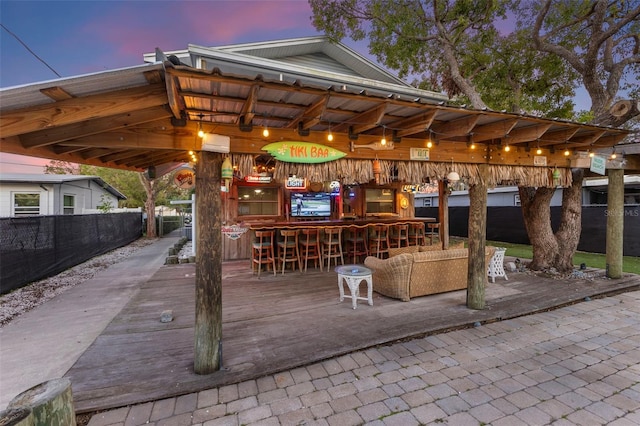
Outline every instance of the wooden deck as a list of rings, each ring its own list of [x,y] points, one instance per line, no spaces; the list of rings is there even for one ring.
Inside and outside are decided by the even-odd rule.
[[[262,274],[260,278],[250,273],[248,260],[223,263],[223,370],[206,376],[193,374],[195,266],[191,264],[164,266],[151,278],[65,375],[72,381],[77,413],[117,407],[189,393],[260,377],[354,351],[414,336],[418,336],[471,325],[476,321],[487,322],[515,317],[580,301],[585,298],[640,288],[640,276],[631,275],[619,280],[542,279],[525,273],[509,273],[509,281],[499,278],[487,287],[487,308],[481,312],[465,308],[466,291],[460,291],[413,299],[408,303],[374,294],[374,306],[359,301],[357,310],[352,310],[350,298],[340,303],[335,272],[310,271],[306,273]],[[160,323],[160,313],[167,309],[173,310],[174,320],[169,323]]]

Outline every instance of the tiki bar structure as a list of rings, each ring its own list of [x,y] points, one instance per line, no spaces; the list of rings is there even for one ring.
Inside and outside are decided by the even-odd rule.
[[[416,89],[341,44],[317,37],[209,48],[191,45],[184,51],[147,53],[144,65],[9,88],[0,91],[1,152],[145,172],[152,174],[179,173],[178,183],[195,181],[196,286],[195,373],[208,374],[218,370],[221,341],[221,272],[223,259],[249,259],[256,235],[264,230],[338,229],[371,231],[375,224],[439,223],[440,242],[446,249],[448,242],[446,194],[451,185],[462,183],[470,190],[468,284],[467,306],[482,309],[481,290],[486,282],[485,237],[487,189],[504,183],[536,187],[565,187],[571,185],[571,168],[592,168],[590,153],[600,153],[601,173],[608,175],[610,194],[623,194],[623,172],[640,170],[639,158],[629,155],[624,162],[607,159],[613,148],[629,134],[625,130],[510,113],[453,106],[443,94]],[[415,218],[413,195],[427,184],[439,189],[441,200],[438,218]],[[609,226],[617,245],[615,262],[622,263],[622,223]]]

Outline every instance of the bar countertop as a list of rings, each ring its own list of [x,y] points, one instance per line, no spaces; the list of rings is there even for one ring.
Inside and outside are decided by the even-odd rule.
[[[353,226],[362,227],[377,224],[398,224],[416,222],[436,222],[436,218],[430,217],[415,217],[411,218],[389,217],[370,217],[368,218],[342,219],[326,220],[311,220],[307,221],[301,220],[289,221],[267,222],[260,223],[256,222],[249,225],[251,230],[266,229],[291,229],[307,227],[346,227]]]

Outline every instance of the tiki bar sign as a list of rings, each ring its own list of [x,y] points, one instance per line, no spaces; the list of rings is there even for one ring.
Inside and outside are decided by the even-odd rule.
[[[269,144],[262,147],[262,150],[267,151],[279,161],[295,163],[321,163],[336,160],[343,157],[347,154],[332,147],[319,144],[307,142],[287,141],[282,141]]]

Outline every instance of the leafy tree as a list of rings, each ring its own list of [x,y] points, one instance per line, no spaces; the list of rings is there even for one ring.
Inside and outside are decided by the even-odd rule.
[[[81,165],[80,168],[82,174],[98,176],[127,196],[127,200],[121,200],[118,207],[143,207],[149,220],[147,220],[147,237],[157,237],[157,232],[154,218],[155,216],[155,206],[169,204],[170,200],[179,199],[185,199],[188,195],[188,191],[177,188],[173,183],[173,173],[167,174],[155,179],[149,179],[145,173],[93,166]]]
[[[370,52],[381,62],[404,77],[414,75],[420,88],[444,91],[455,100],[470,104],[476,109],[489,108],[564,118],[573,116],[572,98],[576,86],[584,85],[592,99],[591,111],[581,117],[592,117],[595,123],[620,125],[638,116],[638,100],[613,103],[624,85],[624,77],[636,84],[640,64],[638,20],[640,4],[632,1],[609,2],[605,0],[547,0],[540,2],[513,0],[406,0],[397,2],[382,0],[310,0],[315,27],[337,40],[348,36],[355,40],[368,39]],[[583,174],[576,170],[573,187],[563,190],[562,224],[555,236],[551,228],[549,205],[553,188],[520,188],[524,219],[535,252],[531,267],[537,269],[553,266],[562,271],[570,270],[580,234],[580,191]],[[509,11],[517,16],[516,25],[512,30],[503,30]],[[639,96],[637,87],[628,87],[630,95]]]
[[[44,174],[80,174],[80,168],[78,164],[73,163],[65,161],[57,160],[51,160],[48,164],[44,166]]]

